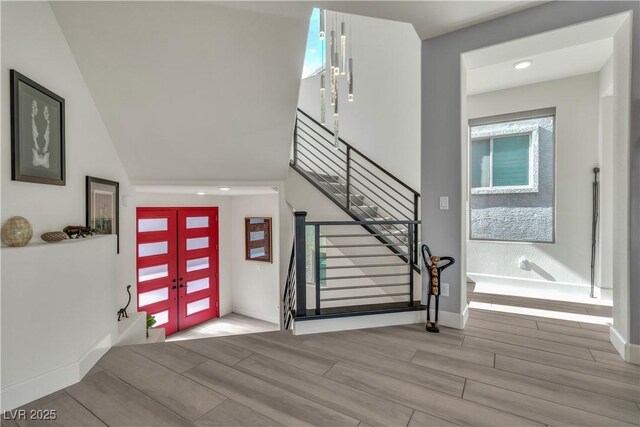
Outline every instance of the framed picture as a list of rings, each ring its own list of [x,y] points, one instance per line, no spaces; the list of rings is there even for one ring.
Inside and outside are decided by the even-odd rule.
[[[65,186],[65,103],[64,99],[44,87],[12,69],[10,72],[11,84],[10,96],[11,100],[12,168],[12,180]]]
[[[272,248],[271,229],[272,219],[269,217],[245,217],[245,259],[252,261],[272,262]]]
[[[113,181],[87,176],[86,179],[86,225],[97,230],[99,234],[114,234],[118,235],[119,231],[119,183]],[[117,241],[117,251],[119,254],[119,235]]]

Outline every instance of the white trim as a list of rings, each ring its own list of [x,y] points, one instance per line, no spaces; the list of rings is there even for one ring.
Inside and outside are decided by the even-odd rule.
[[[426,310],[416,311],[360,316],[298,321],[293,321],[292,331],[294,335],[304,335],[309,334],[381,327],[399,325],[422,323],[426,323]],[[463,329],[468,319],[469,313],[467,304],[462,314],[443,311],[439,312],[439,325],[458,329]],[[432,312],[432,319],[434,319],[434,313]]]
[[[69,386],[79,382],[84,376],[111,347],[112,343],[112,337],[109,332],[75,362],[59,368],[54,369],[18,383],[12,384],[2,388],[1,395],[2,395],[0,411],[6,411],[11,410]]]
[[[636,344],[632,344],[625,341],[621,334],[617,331],[613,325],[610,328],[610,340],[615,349],[626,362],[636,364],[640,364],[640,345]]]

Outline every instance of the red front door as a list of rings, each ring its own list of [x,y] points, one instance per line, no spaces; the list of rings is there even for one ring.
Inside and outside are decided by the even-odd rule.
[[[138,310],[154,315],[157,322],[155,327],[163,327],[167,335],[189,328],[212,318],[219,317],[218,301],[218,208],[137,208],[137,262]]]

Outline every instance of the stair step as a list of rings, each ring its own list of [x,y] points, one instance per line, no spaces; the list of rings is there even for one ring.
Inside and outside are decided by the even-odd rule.
[[[322,308],[320,314],[316,314],[314,309],[308,309],[303,316],[294,315],[295,321],[306,321],[323,319],[328,318],[334,318],[371,315],[409,311],[419,311],[426,310],[426,306],[422,305],[420,301],[414,301],[412,307],[408,306],[408,302],[388,303],[337,307]]]

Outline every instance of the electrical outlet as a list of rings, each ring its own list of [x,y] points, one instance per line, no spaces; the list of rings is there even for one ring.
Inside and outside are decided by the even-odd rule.
[[[445,196],[441,197],[440,196],[439,205],[440,210],[448,210],[449,208],[449,198]]]
[[[440,292],[441,290],[441,296],[449,296],[449,284],[447,283],[443,283],[442,282]]]

